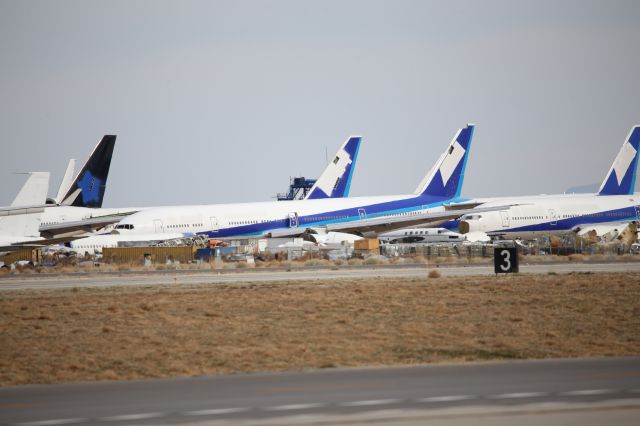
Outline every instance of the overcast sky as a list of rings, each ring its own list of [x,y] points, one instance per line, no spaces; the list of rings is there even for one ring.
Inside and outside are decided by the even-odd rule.
[[[105,200],[105,207],[237,202],[267,200],[286,189],[291,175],[317,176],[325,166],[325,148],[331,156],[351,133],[364,136],[350,195],[410,194],[459,128],[470,122],[477,124],[462,195],[473,197],[564,192],[568,187],[601,182],[631,126],[640,122],[640,1],[501,1],[208,1],[0,1],[0,205],[9,205],[25,178],[12,172],[51,171],[51,194],[55,194],[69,157],[82,163],[104,133],[118,134]]]

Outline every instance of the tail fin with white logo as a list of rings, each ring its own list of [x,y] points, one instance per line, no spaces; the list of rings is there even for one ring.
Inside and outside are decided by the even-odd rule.
[[[0,218],[0,235],[4,237],[35,237],[39,236],[38,228],[39,228],[42,211],[35,213],[21,213],[11,214]],[[47,197],[50,176],[49,172],[32,172],[14,200],[11,205],[12,207],[44,205]]]
[[[469,123],[466,127],[459,129],[455,136],[444,152],[427,175],[423,179],[414,192],[417,195],[424,195],[438,197],[451,198],[459,196],[461,191],[467,161],[470,147],[473,136],[475,125]]]
[[[639,147],[640,143],[640,126],[637,125],[632,128],[627,138],[614,161],[598,192],[599,195],[629,195],[633,194],[635,186]]]
[[[357,157],[362,139],[360,136],[350,136],[340,148],[333,159],[329,164],[310,190],[305,199],[336,198],[348,197],[352,178],[356,163]]]
[[[81,207],[87,207],[100,208],[103,202],[104,194],[116,137],[115,135],[105,135],[96,147],[87,161],[69,188],[63,199],[59,200],[60,204]]]

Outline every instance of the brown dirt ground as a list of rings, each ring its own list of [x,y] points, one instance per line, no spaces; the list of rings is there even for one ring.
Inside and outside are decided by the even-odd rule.
[[[617,273],[613,274],[530,275],[499,277],[349,280],[303,283],[247,284],[4,292],[0,293],[0,385],[181,376],[238,372],[358,366],[392,365],[476,360],[628,355],[640,355],[640,273]]]

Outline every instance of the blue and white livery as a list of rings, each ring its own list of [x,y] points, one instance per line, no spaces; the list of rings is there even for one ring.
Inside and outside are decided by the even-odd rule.
[[[327,166],[324,171],[309,191],[305,199],[339,198],[348,197],[349,195],[352,178],[356,163],[359,150],[362,140],[361,136],[350,136],[340,148],[332,160]]]
[[[460,201],[459,196],[474,130],[473,124],[458,131],[444,152],[413,194],[388,196],[295,200],[287,202],[267,202],[167,207],[149,209],[124,218],[116,227],[116,231],[129,235],[137,233],[149,234],[178,232],[204,235],[216,239],[254,238],[268,236],[297,236],[323,232],[336,232],[372,236],[382,232],[418,224],[441,222],[461,216],[465,212],[454,208],[455,203]]]
[[[579,236],[606,237],[616,236],[633,223],[640,221],[640,194],[634,192],[638,159],[638,149],[640,142],[640,126],[634,126],[628,136],[596,194],[565,194],[483,199],[470,200],[470,202],[483,207],[489,207],[501,204],[513,207],[482,213],[470,213],[462,217],[459,226],[459,231],[466,234],[469,240],[485,240],[489,237],[532,239],[541,236],[574,232]]]

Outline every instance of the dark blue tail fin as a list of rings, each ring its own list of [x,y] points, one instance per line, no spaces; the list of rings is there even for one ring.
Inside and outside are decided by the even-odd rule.
[[[437,197],[452,198],[460,195],[464,177],[465,170],[475,126],[469,123],[466,127],[459,130],[452,141],[430,171],[421,182],[415,192],[416,195],[425,195]]]
[[[116,135],[105,135],[96,147],[65,195],[61,204],[79,207],[86,207],[99,208],[102,206],[107,179],[116,138]]]
[[[362,138],[358,136],[351,136],[339,149],[335,156],[310,190],[306,199],[337,198],[348,197],[353,173],[355,168],[358,153]]]
[[[631,130],[627,138],[614,161],[598,192],[599,195],[629,195],[633,194],[635,186],[640,140],[640,126],[634,126]]]

